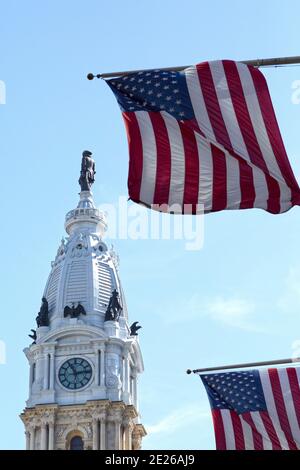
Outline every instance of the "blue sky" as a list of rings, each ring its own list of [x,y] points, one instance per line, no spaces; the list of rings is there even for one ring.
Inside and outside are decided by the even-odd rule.
[[[108,87],[101,81],[86,81],[86,73],[192,64],[210,59],[248,59],[299,54],[299,5],[297,1],[272,0],[245,2],[230,0],[195,1],[164,0],[115,2],[89,1],[12,1],[1,4],[0,53],[0,79],[6,84],[6,105],[0,105],[1,207],[1,292],[0,339],[6,344],[6,364],[0,364],[0,449],[24,449],[24,428],[18,416],[24,407],[28,389],[28,367],[22,349],[28,345],[28,331],[33,327],[50,266],[62,235],[65,213],[77,204],[77,183],[82,149],[93,150],[97,165],[97,179],[93,192],[97,204],[117,201],[119,196],[127,194],[126,184],[128,159],[126,135],[118,105]],[[203,249],[187,252],[183,240],[112,240],[121,258],[121,276],[132,321],[139,320],[143,327],[139,336],[146,368],[139,385],[142,420],[149,433],[143,448],[162,449],[206,449],[215,448],[208,402],[198,377],[185,375],[185,369],[230,363],[290,357],[300,343],[299,312],[300,294],[299,209],[295,208],[285,214],[276,216],[257,210],[215,213],[205,217]],[[264,69],[286,146],[296,177],[300,181],[300,156],[299,141],[300,105],[292,103],[293,83],[300,78],[300,67]]]

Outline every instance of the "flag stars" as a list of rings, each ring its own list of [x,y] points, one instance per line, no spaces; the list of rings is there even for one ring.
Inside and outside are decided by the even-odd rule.
[[[149,70],[147,73],[137,73],[127,76],[127,83],[123,82],[123,78],[118,80],[116,79],[110,82],[113,87],[118,90],[118,99],[121,106],[125,110],[134,107],[134,110],[138,111],[143,108],[143,103],[147,102],[145,112],[149,106],[158,110],[165,110],[180,122],[184,122],[185,120],[194,118],[194,112],[191,104],[185,103],[185,99],[181,98],[181,92],[185,92],[184,88],[180,87],[186,87],[184,75],[173,71]],[[215,374],[210,374],[207,376],[212,376],[209,380],[216,380]],[[228,380],[227,375],[223,373],[222,380]],[[132,99],[130,103],[126,101],[129,94]],[[184,101],[185,106],[182,110],[182,102]]]

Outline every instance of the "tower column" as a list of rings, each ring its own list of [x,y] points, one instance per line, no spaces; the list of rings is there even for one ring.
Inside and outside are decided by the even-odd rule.
[[[30,450],[35,450],[35,426],[32,426],[30,430]]]
[[[36,367],[35,363],[31,363],[30,367],[29,382],[29,398],[31,395],[31,390],[33,382],[33,380],[34,368]]]
[[[100,386],[103,387],[105,386],[105,350],[106,349],[102,348],[100,350]]]
[[[115,422],[115,450],[119,450],[121,449],[120,442],[120,436],[121,420],[117,419]]]
[[[49,385],[48,383],[49,373],[49,355],[47,354],[45,354],[44,359],[44,388],[45,390],[48,389]]]
[[[47,450],[47,427],[46,423],[42,423],[41,426],[41,450]]]
[[[125,392],[128,393],[129,391],[129,370],[130,370],[129,366],[129,362],[128,353],[125,357]]]
[[[28,431],[25,432],[26,442],[26,450],[29,450],[30,448],[30,432]]]
[[[98,386],[100,381],[99,376],[99,365],[100,367],[99,360],[99,356],[101,353],[97,347],[95,354],[96,355],[95,376],[95,380],[96,386]]]
[[[54,386],[54,373],[55,375],[54,366],[54,353],[51,353],[50,356],[50,381],[49,386],[50,390],[53,390]]]
[[[92,425],[93,427],[93,450],[98,450],[99,444],[98,446],[99,440],[99,430],[98,419],[94,417]]]
[[[49,450],[54,450],[54,424],[55,423],[51,422],[49,424]]]
[[[127,421],[124,422],[125,434],[125,440],[124,444],[125,444],[124,450],[132,450],[132,437],[133,425],[131,422]]]
[[[133,378],[133,403],[136,409],[138,410],[138,402],[137,385],[137,374],[136,370],[133,370],[132,376]]]
[[[101,450],[105,450],[106,448],[106,422],[105,417],[101,417],[100,420],[100,448]]]

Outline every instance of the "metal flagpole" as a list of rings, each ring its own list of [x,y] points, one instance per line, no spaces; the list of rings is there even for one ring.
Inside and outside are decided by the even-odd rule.
[[[255,67],[274,66],[290,65],[295,64],[300,64],[300,56],[292,56],[290,57],[271,58],[263,59],[245,60],[239,61],[249,65],[251,65]],[[143,69],[126,71],[105,73],[95,75],[91,73],[88,74],[87,77],[89,80],[93,80],[95,78],[103,78],[101,79],[123,76],[131,73],[146,72],[155,69]],[[159,70],[168,71],[180,71],[191,66],[187,65],[185,66],[179,66],[163,68],[159,68]]]
[[[188,374],[195,373],[209,372],[222,370],[233,369],[245,368],[254,367],[265,366],[274,365],[278,365],[294,363],[300,362],[300,358],[295,358],[293,359],[285,359],[269,361],[260,362],[252,363],[248,363],[236,364],[224,366],[213,367],[209,368],[197,369],[193,370],[189,369],[185,372]]]

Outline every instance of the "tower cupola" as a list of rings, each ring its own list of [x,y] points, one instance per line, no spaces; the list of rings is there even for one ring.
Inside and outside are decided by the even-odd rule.
[[[136,328],[130,328],[125,298],[119,276],[118,257],[113,249],[108,247],[104,238],[107,227],[106,215],[95,206],[91,189],[95,179],[95,162],[90,151],[83,151],[79,181],[81,191],[77,207],[66,214],[65,225],[67,236],[63,237],[51,266],[51,270],[43,294],[42,304],[36,319],[37,326],[30,337],[35,341],[24,350],[30,365],[29,396],[21,417],[25,425],[28,449],[68,449],[72,448],[95,449],[139,449],[145,431],[139,420],[137,388],[137,378],[144,368]]]

